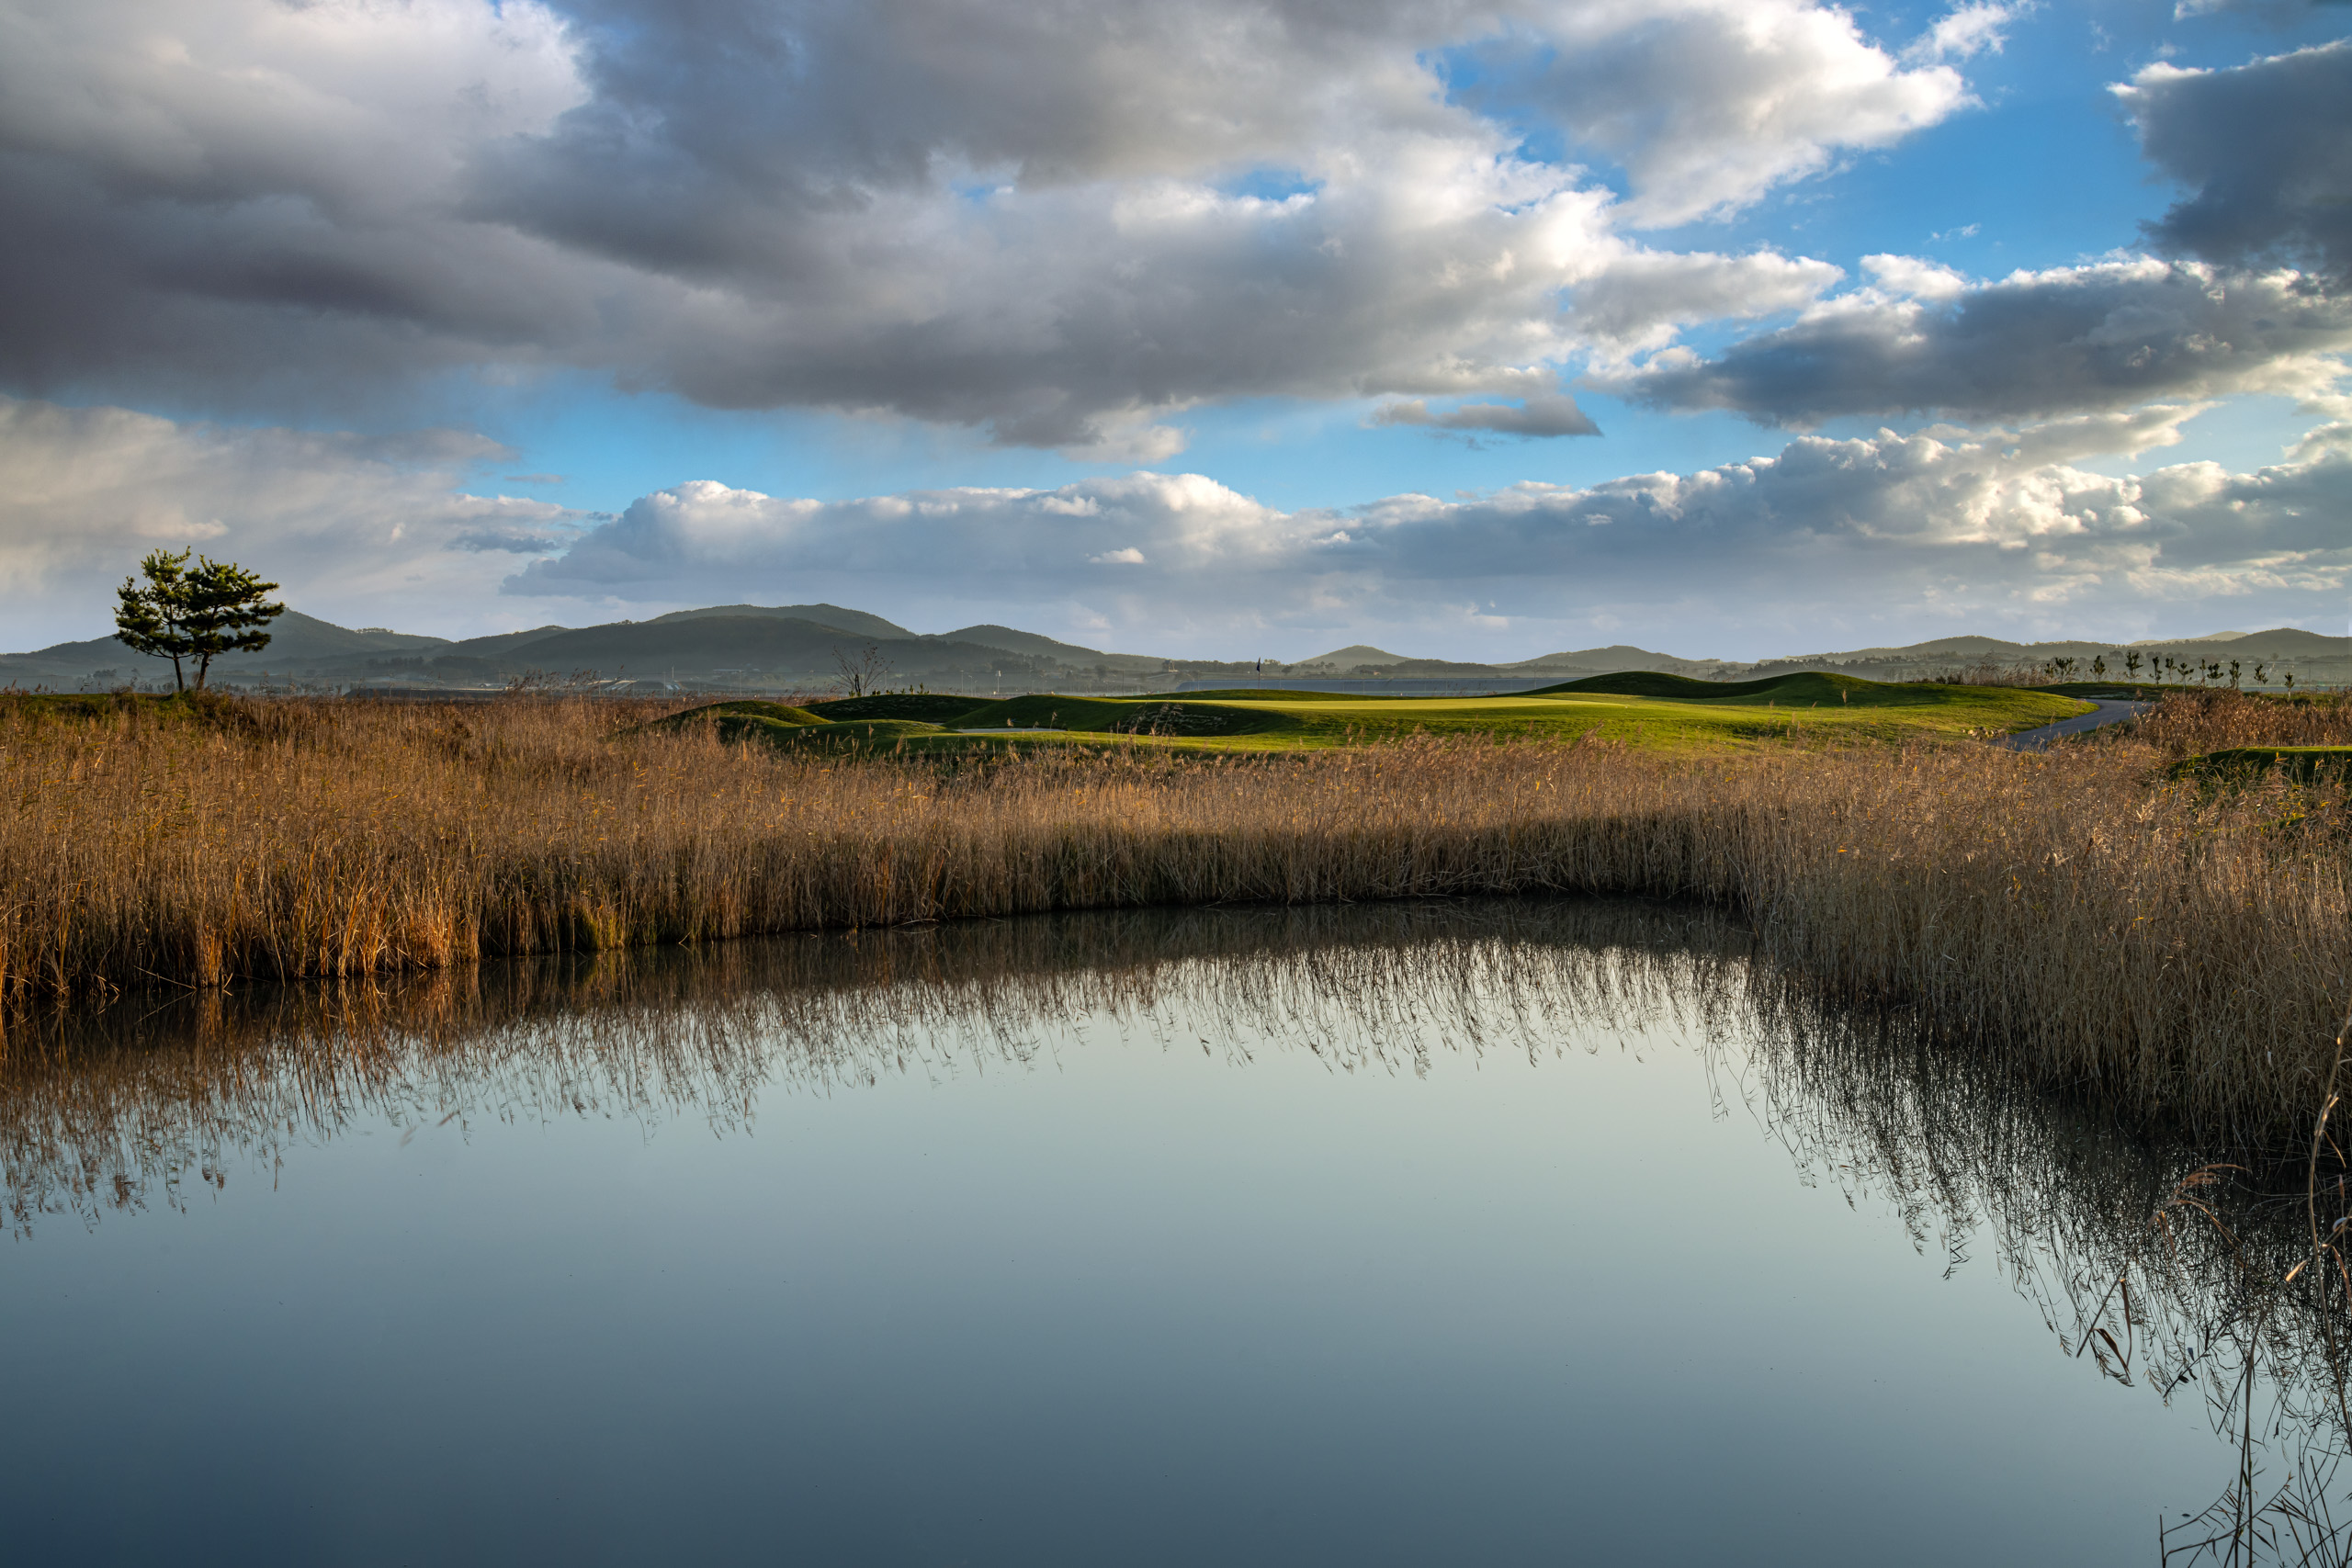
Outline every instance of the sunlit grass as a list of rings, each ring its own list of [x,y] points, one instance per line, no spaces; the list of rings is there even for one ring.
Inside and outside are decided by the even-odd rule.
[[[1397,697],[1239,689],[1145,698],[1098,698],[1042,694],[956,705],[952,698],[931,716],[942,734],[892,734],[921,750],[970,751],[974,736],[1031,747],[1055,743],[1029,732],[1046,729],[1069,737],[1121,736],[1193,750],[1250,751],[1317,750],[1424,736],[1479,737],[1493,740],[1599,740],[1664,752],[1728,751],[1792,742],[1835,746],[2010,734],[2089,711],[2077,698],[2018,688],[1882,684],[1842,676],[1804,674],[1733,686],[1639,674],[1600,678],[1542,694],[1480,697]],[[905,706],[885,699],[814,706],[816,716],[874,718]]]

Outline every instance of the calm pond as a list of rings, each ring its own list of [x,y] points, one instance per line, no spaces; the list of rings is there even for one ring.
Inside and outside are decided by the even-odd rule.
[[[1602,903],[1506,902],[1062,917],[494,966],[396,986],[124,1000],[102,1011],[17,1021],[0,1078],[0,1149],[15,1239],[0,1251],[0,1538],[12,1562],[1544,1563],[2146,1563],[2224,1520],[2253,1398],[2259,1501],[2304,1471],[2315,1399],[2292,1331],[2247,1327],[2245,1294],[2210,1229],[2151,1223],[2195,1157],[2116,1136],[1902,1031],[1812,1006],[1705,917]]]

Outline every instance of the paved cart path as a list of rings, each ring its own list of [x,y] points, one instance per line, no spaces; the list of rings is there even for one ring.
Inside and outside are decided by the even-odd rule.
[[[2095,704],[2094,711],[1995,740],[1994,745],[2015,750],[2041,750],[2053,739],[2081,733],[2138,716],[2154,705],[2152,701],[2085,699]]]

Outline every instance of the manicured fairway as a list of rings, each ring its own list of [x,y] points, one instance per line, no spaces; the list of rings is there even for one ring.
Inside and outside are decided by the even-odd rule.
[[[801,743],[904,746],[910,750],[967,750],[976,745],[1046,745],[1116,739],[1165,746],[1223,750],[1300,750],[1398,739],[1417,735],[1572,739],[1587,736],[1651,750],[1713,751],[1799,739],[1817,743],[1882,743],[1926,735],[1959,739],[2015,733],[2084,712],[2090,705],[2074,697],[2017,688],[1882,684],[1843,676],[1806,673],[1736,685],[1636,672],[1589,680],[1532,694],[1463,698],[1384,698],[1348,694],[1233,690],[1144,698],[1104,698],[1039,694],[991,702],[922,694],[894,694],[810,705],[818,726],[752,717],[756,705],[723,705],[744,716],[730,723]]]

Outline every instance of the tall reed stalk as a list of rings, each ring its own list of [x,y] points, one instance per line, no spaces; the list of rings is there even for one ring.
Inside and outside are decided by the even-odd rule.
[[[516,954],[1049,910],[1235,901],[1286,903],[1543,891],[1699,898],[1742,911],[1775,953],[1843,992],[1921,1005],[1942,1029],[1999,1042],[2030,1074],[2225,1135],[2277,1130],[2309,1113],[2352,965],[2344,791],[2269,782],[2216,795],[2165,781],[2155,748],[2125,740],[2027,757],[1970,745],[1670,761],[1605,746],[1426,741],[1309,754],[1190,756],[1147,749],[1037,753],[950,768],[897,758],[831,759],[724,744],[709,731],[628,732],[639,713],[555,699],[476,706],[222,703],[202,722],[167,722],[137,706],[66,723],[18,707],[0,716],[0,996],[78,995],[158,982],[202,987],[249,978],[347,976]]]

